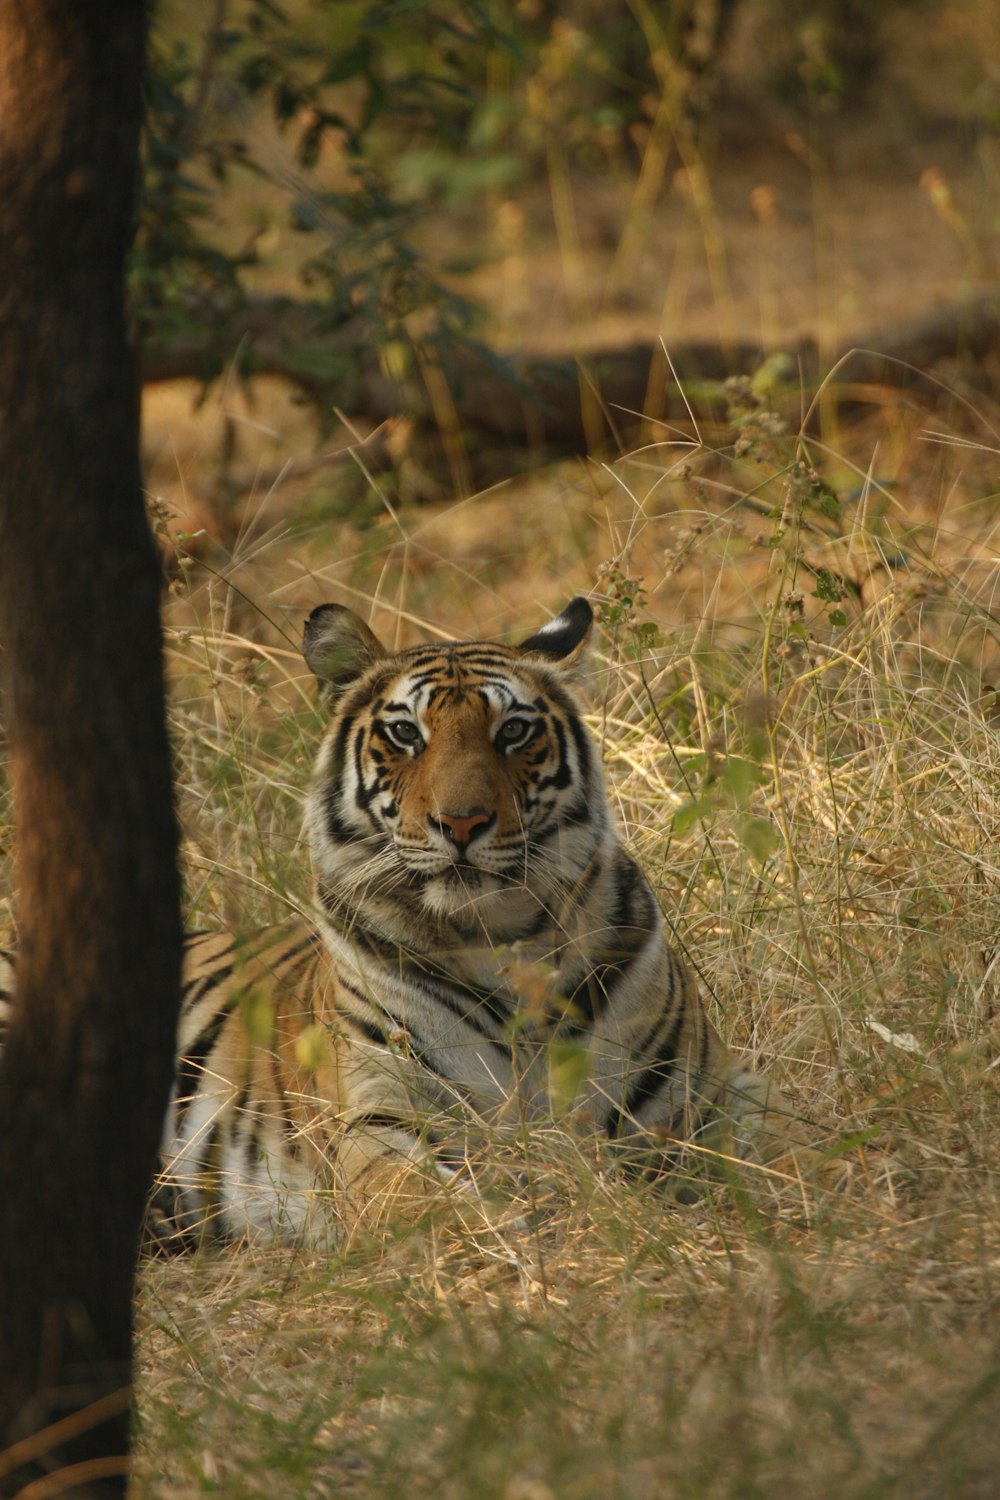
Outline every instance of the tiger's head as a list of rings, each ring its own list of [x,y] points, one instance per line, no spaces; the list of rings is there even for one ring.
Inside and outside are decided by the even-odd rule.
[[[576,597],[558,617],[517,646],[478,641],[422,645],[392,652],[348,609],[326,603],[312,612],[305,626],[304,653],[331,711],[307,803],[306,826],[322,904],[369,914],[379,926],[397,931],[403,906],[417,920],[435,919],[460,937],[483,933],[489,941],[509,941],[533,922],[540,931],[546,911],[579,879],[605,835],[608,818],[597,750],[582,723],[572,687],[594,620],[589,602]]]

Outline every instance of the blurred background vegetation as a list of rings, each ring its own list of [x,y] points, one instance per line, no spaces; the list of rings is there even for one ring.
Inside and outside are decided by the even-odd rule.
[[[250,377],[257,373],[286,378],[329,434],[347,413],[366,436],[387,421],[398,424],[379,463],[410,462],[415,493],[451,496],[540,460],[621,441],[597,396],[577,393],[576,360],[590,358],[589,384],[622,411],[641,403],[664,374],[649,367],[664,339],[687,377],[745,373],[776,347],[806,356],[810,381],[829,371],[850,339],[990,281],[996,271],[1000,24],[992,9],[963,0],[760,0],[452,0],[292,0],[281,7],[266,0],[161,0],[155,11],[143,219],[133,266],[133,306],[148,379]],[[601,358],[635,345],[634,361],[601,367]]]
[[[745,115],[743,130],[816,130],[847,111],[879,126],[887,88],[900,130],[928,125],[941,55],[934,28],[962,32],[962,5],[938,0],[888,0],[874,8],[857,0],[595,0],[498,0],[416,3],[411,0],[227,0],[160,0],[154,22],[144,217],[133,271],[136,318],[147,339],[206,331],[195,317],[208,304],[214,313],[265,286],[322,297],[332,329],[362,310],[379,343],[451,340],[466,334],[479,310],[450,286],[490,251],[469,228],[502,199],[557,171],[585,172],[590,184],[631,179],[640,206],[651,207],[670,167],[693,169],[692,152],[715,150],[733,115]],[[988,63],[976,85],[960,87],[951,123],[972,146],[1000,125],[1000,79]],[[974,33],[966,38],[968,66],[982,64]],[[930,44],[923,59],[911,33],[922,28]],[[899,42],[910,33],[903,70]]]

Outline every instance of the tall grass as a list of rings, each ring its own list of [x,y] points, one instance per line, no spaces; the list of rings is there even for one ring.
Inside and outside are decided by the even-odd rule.
[[[771,410],[766,381],[732,386],[730,427],[673,433],[613,465],[567,465],[453,505],[398,509],[390,482],[368,472],[362,443],[345,466],[279,478],[249,501],[231,555],[196,530],[213,460],[177,468],[186,515],[154,506],[172,579],[166,634],[190,925],[247,928],[309,906],[299,806],[322,723],[297,649],[304,610],[330,597],[363,610],[384,639],[529,633],[578,590],[603,606],[590,709],[622,823],[725,1036],[776,1079],[846,1185],[787,1183],[773,1193],[720,1182],[689,1204],[610,1173],[597,1145],[561,1119],[492,1146],[501,1202],[488,1223],[411,1225],[378,1246],[357,1240],[332,1256],[238,1248],[146,1263],[139,1292],[138,1497],[408,1497],[449,1500],[972,1500],[994,1496],[1000,1463],[1000,1193],[998,1189],[1000,724],[996,514],[997,423],[928,419],[888,392],[865,421],[846,429],[823,398],[821,439]],[[493,200],[502,266],[486,272],[495,317],[498,277],[507,277],[507,343],[563,347],[662,331],[743,334],[729,304],[737,282],[760,277],[760,322],[770,343],[802,320],[831,348],[868,277],[899,298],[872,258],[852,261],[864,216],[804,138],[786,135],[814,192],[812,229],[793,234],[797,205],[766,175],[728,240],[688,115],[672,106],[657,37],[649,36],[659,90],[638,169],[618,143],[606,174],[573,168],[576,97],[547,83],[522,115],[541,143],[558,245],[551,253],[530,217],[532,192]],[[294,414],[268,389],[255,412],[227,392],[219,451],[224,469],[235,424],[260,439],[248,472],[282,465]],[[489,233],[435,215],[434,247],[446,259]],[[261,228],[257,178],[229,193],[227,224]],[[972,28],[977,110],[988,17],[967,3],[951,8]],[[300,251],[285,235],[260,281],[284,287]],[[574,34],[562,26],[549,64],[572,76]],[[972,266],[995,261],[993,224],[980,245],[961,248]],[[899,262],[914,285],[929,278],[923,246]],[[9,850],[10,813],[0,784],[0,854]],[[979,143],[984,182],[992,171],[988,131]],[[924,185],[940,215],[943,177]]]
[[[732,390],[738,454],[707,433],[602,470],[570,469],[468,502],[359,531],[346,522],[309,531],[294,516],[212,574],[192,565],[178,581],[169,630],[190,904],[200,924],[268,921],[309,898],[297,806],[320,725],[293,643],[302,607],[330,596],[370,605],[386,638],[416,639],[427,619],[442,633],[528,633],[576,589],[594,587],[604,615],[591,708],[622,821],[702,982],[720,1029],[781,1083],[821,1149],[850,1167],[847,1187],[752,1195],[723,1182],[689,1205],[610,1174],[596,1144],[558,1120],[493,1153],[512,1206],[479,1226],[427,1224],[329,1256],[236,1249],[146,1266],[142,1289],[138,1495],[547,1497],[968,1497],[993,1494],[999,1450],[1000,1362],[995,1327],[1000,1259],[997,1086],[998,731],[992,541],[987,452],[960,475],[958,448],[945,478],[918,422],[895,460],[910,476],[904,497],[863,431],[836,455],[787,432],[752,391]],[[517,536],[530,517],[534,547],[530,575]]]

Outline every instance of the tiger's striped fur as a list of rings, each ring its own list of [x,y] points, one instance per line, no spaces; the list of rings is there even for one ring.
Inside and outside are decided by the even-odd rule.
[[[367,1211],[382,1195],[421,1190],[428,1172],[449,1177],[460,1166],[462,1129],[473,1116],[492,1123],[548,1110],[547,1042],[574,1041],[586,1056],[586,1079],[576,1105],[605,1136],[646,1163],[669,1165],[677,1142],[703,1140],[745,1154],[755,1133],[766,1137],[768,1084],[730,1055],[708,1021],[688,968],[666,943],[655,898],[613,824],[596,745],[582,722],[573,684],[592,621],[589,604],[581,599],[519,648],[484,642],[420,646],[389,653],[351,611],[324,605],[307,622],[304,651],[328,701],[331,715],[309,792],[305,821],[315,875],[319,938],[307,924],[267,931],[237,946],[231,938],[196,938],[191,949],[181,1032],[178,1095],[165,1156],[186,1225],[215,1215],[228,1233],[323,1235],[324,1218],[313,1224],[316,1188],[331,1196],[335,1220]]]
[[[303,648],[331,710],[307,800],[305,823],[316,882],[317,925],[299,922],[248,936],[200,935],[189,939],[175,1096],[165,1130],[162,1204],[182,1230],[215,1223],[228,1236],[336,1238],[339,1224],[412,1194],[426,1193],[427,1177],[462,1175],[463,1133],[474,1118],[496,1124],[549,1110],[548,1042],[575,1043],[586,1066],[575,1108],[620,1149],[653,1169],[669,1170],[679,1142],[705,1143],[743,1155],[770,1133],[769,1085],[730,1054],[707,1018],[690,972],[666,941],[654,896],[614,826],[596,744],[582,721],[573,684],[593,619],[589,603],[576,598],[560,616],[518,647],[478,641],[387,650],[353,612],[328,604],[312,612]]]

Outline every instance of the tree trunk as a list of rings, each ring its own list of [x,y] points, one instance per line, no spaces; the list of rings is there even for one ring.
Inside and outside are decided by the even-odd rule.
[[[18,996],[0,1080],[0,1490],[13,1495],[32,1479],[61,1470],[25,1493],[112,1496],[126,1490],[134,1274],[141,1223],[171,1078],[180,954],[176,837],[163,701],[158,564],[144,514],[138,462],[137,385],[124,314],[124,262],[134,226],[146,18],[141,0],[0,0],[0,632],[20,879]]]

